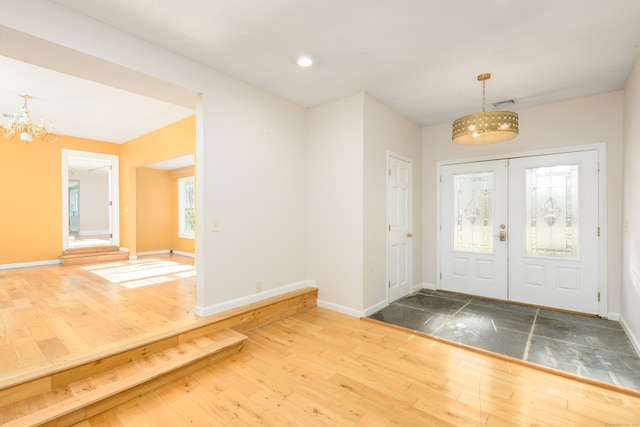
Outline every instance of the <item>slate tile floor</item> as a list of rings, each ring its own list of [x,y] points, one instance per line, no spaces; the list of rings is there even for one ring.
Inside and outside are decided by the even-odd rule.
[[[451,293],[426,290],[421,290],[396,301],[387,307],[369,316],[370,318],[416,330],[442,338],[569,372],[580,376],[614,384],[640,391],[640,358],[619,323],[614,321],[566,313]]]

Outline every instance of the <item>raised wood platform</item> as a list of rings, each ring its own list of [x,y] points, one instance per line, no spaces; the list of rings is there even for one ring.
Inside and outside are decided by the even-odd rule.
[[[90,356],[72,363],[53,366],[0,381],[0,424],[10,426],[41,425],[72,425],[102,412],[240,351],[242,345],[246,338],[242,333],[300,312],[316,305],[317,288],[306,288],[205,318],[199,322],[160,336],[142,339],[126,347]]]
[[[68,249],[64,251],[60,258],[63,265],[77,265],[95,263],[99,263],[118,260],[127,260],[129,255],[128,252],[120,251],[119,247],[110,245],[101,245]]]

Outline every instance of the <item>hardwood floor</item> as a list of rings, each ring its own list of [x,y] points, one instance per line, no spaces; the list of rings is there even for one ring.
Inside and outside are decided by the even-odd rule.
[[[354,318],[320,308],[312,309],[245,333],[248,337],[241,352],[78,424],[82,427],[115,426],[249,425],[291,425],[432,426],[445,425],[534,426],[596,426],[640,424],[640,394],[580,382],[497,357],[479,353],[380,324]],[[198,321],[192,310],[194,303],[194,277],[164,274],[170,280],[151,286],[136,287],[144,282],[136,268],[94,271],[76,266],[55,266],[0,271],[0,384],[25,373],[83,357],[95,351]],[[190,263],[189,257],[152,257]]]
[[[281,425],[440,426],[478,425],[501,426],[630,426],[640,424],[640,397],[582,383],[500,359],[472,352],[408,332],[353,318],[321,308],[312,309],[247,333],[248,339],[240,353],[213,366],[203,369],[79,424],[83,427],[117,426],[216,425]]]
[[[180,275],[193,266],[193,258],[173,255],[163,255],[143,258],[133,262],[107,263],[96,266],[53,266],[0,270],[0,386],[17,377],[61,363],[65,363],[89,354],[125,344],[132,340],[198,321],[192,310],[195,304],[195,276],[186,274]],[[161,274],[153,276],[155,266],[160,273],[168,272],[173,262],[186,266],[175,274]],[[165,281],[151,286],[142,286],[144,279]]]

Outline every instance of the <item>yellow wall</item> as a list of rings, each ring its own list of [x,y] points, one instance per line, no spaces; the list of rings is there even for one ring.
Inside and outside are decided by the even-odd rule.
[[[118,155],[121,145],[65,136],[59,136],[58,142],[52,143],[36,140],[32,143],[26,144],[18,139],[8,140],[0,136],[0,264],[9,264],[50,260],[56,260],[62,252],[62,149],[69,149]]]
[[[195,115],[121,145],[60,135],[57,142],[49,143],[37,140],[32,143],[26,144],[17,139],[8,140],[0,136],[0,265],[56,260],[62,253],[62,149],[68,149],[114,155],[118,155],[120,160],[120,246],[129,247],[132,253],[136,254],[136,198],[136,169],[145,165],[195,152]],[[187,249],[180,249],[180,244],[172,241],[171,248],[193,253],[194,241],[187,241]],[[172,223],[173,236],[177,236],[177,217]],[[177,190],[169,189],[174,194],[177,198]]]
[[[120,194],[121,246],[129,249],[131,255],[135,255],[140,250],[137,246],[137,198],[136,177],[138,168],[157,162],[181,156],[195,152],[195,116],[192,116],[167,126],[128,142],[123,147],[120,165]]]
[[[173,228],[172,212],[177,209],[177,201],[172,199],[172,186],[173,182],[170,171],[145,168],[137,168],[137,232],[136,236],[138,252],[158,251],[172,249]]]

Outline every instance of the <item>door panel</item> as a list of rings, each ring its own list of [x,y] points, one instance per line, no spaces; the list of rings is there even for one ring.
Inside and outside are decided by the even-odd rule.
[[[513,159],[510,163],[510,224],[518,224],[518,227],[511,227],[509,258],[510,300],[550,307],[595,314],[598,310],[598,191],[597,150],[573,153]]]
[[[499,240],[500,231],[506,231],[507,172],[506,161],[484,162],[442,167],[442,257],[442,272],[441,287],[445,290],[494,298],[507,299],[507,267],[505,262],[507,251],[506,242]]]
[[[389,290],[388,295],[389,303],[410,293],[412,264],[411,228],[411,183],[412,175],[410,162],[390,155],[388,158],[389,172],[387,183],[387,215],[389,220],[388,231],[388,284]]]
[[[442,222],[440,242],[441,266],[440,289],[592,314],[598,314],[598,150],[580,152],[453,165],[442,167],[441,217]]]

